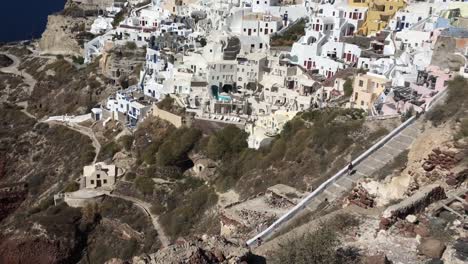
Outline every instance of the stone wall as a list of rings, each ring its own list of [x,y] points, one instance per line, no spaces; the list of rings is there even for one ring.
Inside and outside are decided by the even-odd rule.
[[[167,111],[163,110],[159,108],[155,105],[152,109],[153,116],[155,116],[167,121],[174,125],[177,128],[179,128],[184,125],[184,117],[179,116],[171,113]]]

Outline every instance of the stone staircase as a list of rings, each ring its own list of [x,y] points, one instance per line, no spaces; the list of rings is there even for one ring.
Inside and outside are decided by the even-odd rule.
[[[416,121],[404,129],[376,151],[355,166],[355,172],[351,175],[347,175],[343,176],[338,180],[327,187],[325,191],[316,197],[316,202],[312,203],[307,207],[311,210],[315,210],[320,203],[326,201],[330,202],[340,197],[351,190],[357,181],[363,178],[372,178],[376,173],[400,154],[409,148],[421,131],[421,122]]]

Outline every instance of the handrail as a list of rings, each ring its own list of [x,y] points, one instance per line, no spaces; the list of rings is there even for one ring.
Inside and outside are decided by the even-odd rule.
[[[294,207],[289,211],[264,230],[249,240],[247,241],[247,245],[252,246],[259,238],[263,239],[267,238],[272,235],[275,230],[281,225],[293,217],[298,213],[304,209],[307,203],[308,203],[319,194],[324,191],[327,187],[336,181],[347,172],[348,168],[344,166],[340,171],[323,183],[316,189]],[[413,123],[416,118],[415,115],[396,128],[366,151],[351,162],[355,165],[359,164],[363,159],[367,157],[376,150],[389,141],[396,135],[412,123]]]

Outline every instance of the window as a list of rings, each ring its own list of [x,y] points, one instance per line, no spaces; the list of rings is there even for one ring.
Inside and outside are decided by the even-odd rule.
[[[389,8],[390,10],[394,10],[392,9],[395,7],[391,6]]]
[[[107,184],[107,180],[105,178],[103,181],[104,184]]]
[[[259,46],[260,49],[264,48],[263,47],[263,43],[260,43]]]
[[[94,180],[91,180],[91,184],[94,184]]]
[[[99,173],[96,175],[98,180],[99,178],[100,180],[100,174]]]
[[[259,4],[259,1],[255,2],[258,4]]]
[[[270,32],[273,33],[273,29],[271,29]]]
[[[253,31],[256,32],[256,31],[255,27]]]
[[[364,106],[364,102],[365,101],[361,100],[361,106]]]
[[[364,80],[359,80],[359,87],[363,87],[363,83],[364,85],[363,81]]]

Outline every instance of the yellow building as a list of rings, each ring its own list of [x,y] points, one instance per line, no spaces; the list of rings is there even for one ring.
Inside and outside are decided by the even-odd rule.
[[[375,74],[371,74],[359,74],[354,78],[353,87],[353,93],[350,99],[350,104],[351,108],[360,108],[364,110],[369,111],[372,107],[374,103],[381,94],[385,90],[385,86],[390,80],[383,76]]]
[[[395,14],[399,10],[406,6],[405,0],[348,0],[349,6],[367,7],[368,9],[366,20],[358,31],[358,34],[365,35],[369,35],[377,32],[385,28],[390,20]]]

